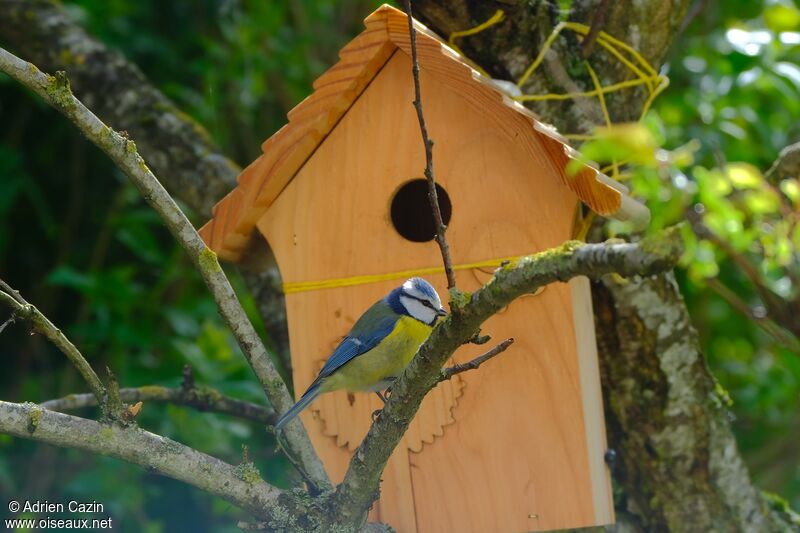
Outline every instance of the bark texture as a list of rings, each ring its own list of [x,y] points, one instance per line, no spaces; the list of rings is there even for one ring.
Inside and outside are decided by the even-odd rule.
[[[171,440],[135,427],[124,428],[116,425],[105,424],[47,410],[34,404],[17,404],[0,401],[0,432],[23,438],[31,438],[57,446],[74,448],[121,459],[184,482],[216,495],[263,518],[271,518],[270,512],[277,508],[284,508],[282,492],[262,481],[258,472],[252,465],[242,468],[238,468],[206,455]]]
[[[644,279],[622,281],[606,278],[593,286],[596,325],[610,448],[616,451],[612,467],[613,476],[625,492],[618,505],[643,531],[776,531],[790,528],[789,522],[768,503],[751,483],[730,427],[727,395],[708,370],[694,329],[673,275],[669,274]]]
[[[496,78],[517,81],[535,58],[545,40],[559,21],[558,2],[543,0],[525,2],[461,0],[417,0],[414,4],[414,15],[445,38],[455,31],[467,29],[487,20],[500,8],[507,14],[502,22],[476,35],[459,39],[457,43],[467,56]],[[602,2],[602,0],[574,0],[567,20],[591,25],[600,3],[606,11],[601,29],[635,47],[651,65],[658,69],[679,29],[691,0],[663,0]],[[565,31],[546,57],[544,63],[521,89],[528,94],[558,93],[593,90],[593,83],[583,63],[582,48],[572,31]],[[582,98],[577,100],[538,102],[530,105],[544,120],[553,124],[562,132],[588,133],[593,125],[603,120],[597,98]],[[606,96],[613,122],[637,120],[646,95],[645,89],[631,89]],[[595,45],[589,60],[605,85],[630,79],[634,74]]]

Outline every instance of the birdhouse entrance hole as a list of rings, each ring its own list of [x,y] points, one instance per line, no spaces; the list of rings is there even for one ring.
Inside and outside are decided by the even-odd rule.
[[[391,203],[391,220],[396,231],[403,237],[414,242],[427,242],[433,240],[436,234],[436,227],[428,196],[428,182],[424,179],[415,179],[406,183],[398,189]],[[436,188],[443,221],[445,225],[449,224],[452,213],[452,205],[448,194],[444,188],[436,183]]]

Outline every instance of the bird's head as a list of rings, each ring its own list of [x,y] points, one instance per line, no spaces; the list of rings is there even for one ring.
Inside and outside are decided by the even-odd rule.
[[[423,279],[418,277],[408,279],[401,287],[392,292],[399,306],[398,311],[428,325],[434,325],[438,318],[447,314],[442,305],[439,297],[432,285]]]

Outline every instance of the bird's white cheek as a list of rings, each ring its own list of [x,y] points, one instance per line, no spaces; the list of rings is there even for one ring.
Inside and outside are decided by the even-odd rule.
[[[400,298],[401,302],[411,316],[418,320],[428,324],[432,323],[436,315],[435,311],[425,306],[420,302],[411,298],[401,296]]]

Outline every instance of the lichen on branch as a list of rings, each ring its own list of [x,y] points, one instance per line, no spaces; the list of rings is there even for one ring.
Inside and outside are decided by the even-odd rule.
[[[272,519],[283,514],[291,514],[295,509],[286,509],[294,500],[283,497],[283,492],[259,479],[244,479],[236,467],[164,437],[150,433],[134,426],[128,427],[109,425],[48,410],[32,403],[18,404],[0,401],[0,433],[31,439],[57,446],[73,448],[118,458],[181,481],[222,498],[262,519]]]

